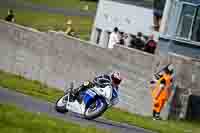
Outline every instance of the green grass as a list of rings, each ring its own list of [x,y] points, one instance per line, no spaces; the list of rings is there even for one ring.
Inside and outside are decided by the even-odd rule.
[[[95,2],[89,1],[73,0],[55,0],[57,1],[53,0],[16,0],[19,2],[17,3],[24,2],[28,2],[34,4],[47,5],[49,7],[57,7],[61,8],[74,9],[80,9],[82,10],[86,4],[87,6],[88,4],[89,10],[90,11],[96,11],[97,3]]]
[[[11,73],[5,73],[7,72],[0,71],[0,86],[14,90],[18,92],[19,92],[36,97],[46,100],[50,102],[55,102],[59,97],[63,95],[63,92],[59,90],[54,88],[54,89],[40,83],[41,82],[35,81],[27,80],[20,76],[9,74]]]
[[[117,109],[118,108],[113,108],[111,109],[106,111],[104,115],[105,118],[110,119],[114,121],[126,123],[147,129],[158,132],[159,133],[196,133],[200,133],[200,124],[197,122],[191,122],[175,120],[161,121],[154,121],[149,117],[143,117],[138,115],[132,114],[123,110]]]
[[[64,31],[66,30],[66,24],[67,20],[71,19],[73,23],[73,27],[78,37],[84,40],[89,40],[91,30],[93,22],[93,20],[91,17],[73,16],[66,16],[58,14],[52,14],[41,12],[28,11],[18,10],[14,10],[16,17],[16,23],[21,25],[31,27],[39,30],[40,31],[56,30],[57,31],[61,30]],[[7,13],[7,9],[4,8],[0,8],[0,19],[4,19],[6,17]]]
[[[104,117],[111,120],[119,122],[126,123],[147,129],[148,129],[159,132],[160,133],[183,133],[189,131],[193,133],[199,133],[200,131],[200,125],[196,122],[174,121],[176,120],[162,121],[154,121],[149,117],[143,117],[138,115],[132,114],[122,110],[115,108],[111,108],[104,113]],[[37,81],[35,81],[27,80],[22,77],[8,73],[1,71],[0,72],[0,86],[1,86],[21,92],[29,95],[38,97],[39,98],[45,99],[51,102],[55,102],[60,96],[64,92],[58,91],[60,90],[55,90],[44,85],[43,85]]]
[[[105,131],[99,129],[93,128],[91,127],[93,126],[84,127],[80,127],[79,125],[68,122],[66,122],[62,120],[57,119],[48,117],[47,115],[41,114],[36,114],[28,112],[26,112],[23,110],[14,106],[10,105],[6,105],[0,104],[0,132],[3,133],[104,133]]]

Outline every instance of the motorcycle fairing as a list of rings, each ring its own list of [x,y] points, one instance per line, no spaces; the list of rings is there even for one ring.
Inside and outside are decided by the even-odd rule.
[[[83,100],[85,104],[86,108],[94,101],[96,94],[95,92],[89,89],[85,91],[84,94]]]

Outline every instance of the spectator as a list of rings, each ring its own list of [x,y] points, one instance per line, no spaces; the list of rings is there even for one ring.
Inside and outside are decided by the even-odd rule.
[[[119,32],[119,44],[121,45],[125,45],[125,41],[124,38],[125,40],[124,32]]]
[[[5,19],[6,21],[11,22],[15,22],[15,16],[13,12],[14,11],[9,9],[8,11],[8,15]]]
[[[70,36],[75,36],[75,31],[73,27],[72,26],[72,20],[68,20],[66,24],[67,25],[65,33]]]
[[[156,40],[155,42],[154,37],[153,35],[150,35],[148,40],[144,48],[144,52],[145,51],[149,53],[154,54],[155,52],[155,50],[157,46]]]
[[[114,45],[119,44],[119,31],[117,27],[115,27],[113,31],[110,35],[108,46],[108,48],[112,49],[113,47],[114,49]]]
[[[124,36],[124,45],[128,47],[130,44],[130,40],[131,42],[130,38],[131,39],[129,34],[125,33]]]
[[[132,34],[130,34],[130,39],[131,37],[130,42],[130,43],[129,47],[134,48],[136,48],[135,39],[136,41],[136,36]]]
[[[147,44],[147,42],[149,38],[148,36],[143,36],[145,44],[146,42]]]
[[[143,49],[145,44],[144,39],[142,36],[142,33],[140,32],[138,32],[135,40],[135,44],[136,48],[142,50]]]

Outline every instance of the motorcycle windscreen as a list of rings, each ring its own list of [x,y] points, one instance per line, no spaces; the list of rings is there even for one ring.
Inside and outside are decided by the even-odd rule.
[[[95,92],[91,90],[87,90],[85,93],[83,100],[87,108],[88,106],[89,105],[93,102],[93,101],[96,95],[96,93]]]

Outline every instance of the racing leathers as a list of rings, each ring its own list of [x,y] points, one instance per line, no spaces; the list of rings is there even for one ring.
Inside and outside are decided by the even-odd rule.
[[[109,99],[110,104],[113,105],[117,104],[119,101],[119,88],[118,86],[114,86],[112,83],[112,80],[110,75],[106,74],[101,74],[103,75],[100,75],[94,78],[93,82],[97,88],[103,89],[102,90],[103,95],[107,98],[108,101]]]

